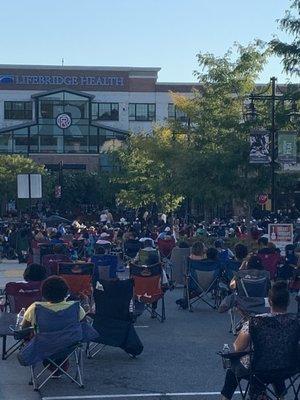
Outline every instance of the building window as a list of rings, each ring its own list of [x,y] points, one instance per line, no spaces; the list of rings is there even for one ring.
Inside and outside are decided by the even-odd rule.
[[[177,106],[172,103],[169,103],[168,106],[168,119],[170,120],[174,120],[182,122],[187,122],[188,120],[187,114],[176,107]]]
[[[76,123],[80,123],[80,119],[81,120],[87,119],[88,115],[88,101],[84,99],[84,100],[80,101],[76,100],[39,100],[39,117],[42,118],[44,123],[55,124],[55,120],[58,115],[62,113],[68,113]]]
[[[92,103],[92,119],[95,120],[119,121],[119,104],[117,103],[111,103],[99,102],[97,103]]]
[[[155,104],[139,103],[130,103],[129,106],[129,121],[153,121],[155,120],[156,108]]]
[[[21,120],[31,120],[32,118],[32,102],[28,101],[25,102],[21,101],[5,101],[4,104],[4,119]]]

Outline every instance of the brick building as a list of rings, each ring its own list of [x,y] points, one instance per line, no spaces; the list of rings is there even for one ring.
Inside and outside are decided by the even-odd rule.
[[[112,167],[107,150],[120,145],[126,138],[129,132],[151,132],[154,123],[172,119],[186,120],[186,116],[176,108],[172,102],[170,91],[178,92],[188,96],[197,84],[173,83],[161,83],[157,81],[160,68],[98,67],[44,66],[16,65],[0,65],[0,154],[23,154],[29,156],[38,162],[49,166],[56,165],[61,161],[67,166],[89,170],[108,169]]]

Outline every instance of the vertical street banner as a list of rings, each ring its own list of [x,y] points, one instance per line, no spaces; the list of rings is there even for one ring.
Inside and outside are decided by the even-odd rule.
[[[295,132],[285,132],[281,131],[279,132],[278,133],[278,162],[288,164],[296,164],[297,160],[297,133]]]
[[[268,131],[264,130],[253,130],[250,134],[250,163],[257,164],[266,164],[270,163],[271,158],[270,157],[270,135]]]
[[[277,223],[279,224],[268,224],[268,240],[273,243],[284,253],[285,249],[285,246],[289,244],[293,244],[293,224],[281,224]]]

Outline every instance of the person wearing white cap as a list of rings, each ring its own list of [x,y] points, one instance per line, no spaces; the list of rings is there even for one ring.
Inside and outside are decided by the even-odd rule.
[[[171,232],[171,229],[168,225],[164,230],[164,231],[159,234],[157,238],[158,239],[163,239],[167,236],[165,235],[169,235],[169,232]],[[172,233],[171,236],[174,236]]]
[[[151,242],[151,244],[153,248],[155,247],[154,240],[152,238],[148,237],[143,237],[139,239],[139,242],[143,244],[143,246],[146,241]]]
[[[107,223],[108,217],[106,210],[103,210],[100,215],[100,222],[105,225]]]
[[[98,239],[96,243],[99,245],[111,245],[111,243],[107,238],[111,236],[108,233],[104,232],[103,231],[100,235],[100,238]]]
[[[162,213],[160,217],[160,218],[166,225],[167,219],[167,215],[164,213]]]

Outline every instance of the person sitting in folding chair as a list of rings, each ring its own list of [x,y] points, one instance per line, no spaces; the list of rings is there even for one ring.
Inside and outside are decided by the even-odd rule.
[[[234,344],[234,351],[238,353],[220,354],[226,359],[231,360],[231,367],[227,369],[224,386],[221,391],[222,399],[227,400],[231,399],[238,386],[244,400],[248,394],[248,389],[250,389],[250,399],[258,399],[264,392],[264,398],[269,399],[269,393],[278,398],[282,398],[286,393],[285,381],[289,380],[289,386],[296,390],[294,393],[298,399],[298,393],[295,387],[295,376],[299,375],[299,369],[297,357],[298,351],[298,343],[300,339],[300,325],[295,315],[286,313],[289,303],[289,294],[286,282],[280,281],[274,283],[273,287],[269,290],[269,300],[271,307],[271,312],[266,314],[259,315],[251,319],[250,322],[245,323]],[[241,391],[240,379],[247,379],[249,384],[244,392]],[[268,387],[269,383],[273,385],[275,392]],[[244,354],[252,348],[252,352]]]
[[[128,232],[128,235],[125,241],[124,242],[124,249],[123,247],[124,253],[124,261],[126,261],[131,260],[135,258],[138,252],[141,248],[141,243],[135,237],[134,233],[132,232]]]
[[[258,239],[259,248],[258,252],[258,256],[261,260],[265,270],[267,270],[270,274],[271,280],[274,280],[277,274],[277,270],[279,267],[281,259],[280,252],[276,251],[276,246],[269,246],[268,240],[266,237],[262,237]]]
[[[57,244],[53,246],[53,252],[54,253],[43,256],[42,261],[42,265],[46,268],[47,276],[56,275],[58,274],[58,266],[59,262],[66,262],[71,261],[70,255],[68,254],[68,250],[65,244]]]
[[[85,317],[85,313],[79,303],[74,301],[67,301],[69,288],[66,282],[61,277],[53,276],[46,279],[42,286],[42,295],[45,301],[34,303],[26,310],[22,326],[25,329],[31,326],[35,328],[35,335],[24,347],[20,352],[18,357],[21,365],[27,366],[31,366],[31,373],[32,381],[35,390],[40,389],[51,377],[58,377],[64,374],[81,387],[83,387],[82,376],[81,342],[87,342],[94,339],[99,335],[90,325],[81,323]],[[74,378],[67,372],[71,355],[75,355],[76,367],[76,375]],[[44,368],[40,373],[35,374],[35,367],[39,362],[43,362]],[[39,378],[48,371],[48,376],[44,381],[40,382]]]
[[[234,273],[244,266],[248,252],[247,246],[243,244],[238,243],[235,247],[234,250],[235,257],[234,259],[230,259],[225,262],[224,269],[224,273],[223,277],[224,277],[226,283],[227,283],[231,282],[234,276]]]
[[[240,269],[242,271],[248,270],[253,271],[263,271],[264,269],[264,267],[261,260],[258,256],[254,255],[251,256],[241,264]],[[237,285],[237,280],[236,276],[234,276],[231,281],[230,284],[230,289],[232,290],[236,289]],[[235,275],[236,275],[238,271],[237,270]],[[254,297],[258,297],[256,296],[251,296]]]
[[[191,312],[193,304],[201,300],[209,306],[215,309],[219,303],[219,291],[218,282],[221,275],[222,266],[218,258],[218,251],[214,248],[209,248],[206,253],[208,257],[204,258],[201,254],[196,258],[192,255],[188,258],[187,269],[186,284],[184,290],[184,298],[176,301],[177,304],[184,309],[188,308]],[[211,295],[211,300],[209,297]]]
[[[5,296],[5,300],[2,311],[4,311],[4,315],[14,315],[19,313],[22,309],[26,309],[32,304],[36,301],[42,300],[41,287],[42,282],[39,280],[34,280],[37,278],[41,278],[40,272],[36,273],[38,271],[29,271],[29,267],[27,267],[24,273],[24,278],[30,280],[29,282],[9,282],[6,284],[4,292]],[[19,338],[15,337],[16,341],[11,345],[7,349],[7,340],[6,336],[14,336],[13,332],[9,332],[11,333],[7,335],[2,335],[2,359],[4,360],[9,357],[21,347],[23,342],[23,338]]]
[[[167,258],[168,260],[171,256],[172,251],[176,244],[175,240],[169,228],[169,230],[165,232],[164,231],[164,236],[162,237],[159,236],[157,240],[157,245],[162,259]]]
[[[139,251],[137,255],[134,260],[134,262],[136,262],[141,265],[153,265],[161,261],[159,251],[153,246],[153,242],[151,239],[147,239],[143,242],[143,246]]]
[[[41,291],[41,287],[42,281],[38,280],[31,280],[28,282],[9,282],[6,284],[4,292],[6,297],[5,302],[5,311],[8,311],[12,313],[19,313],[22,308],[27,308],[33,303],[42,299]],[[25,275],[25,279],[27,280],[29,275],[27,267],[24,273]]]
[[[39,282],[41,283],[46,279],[47,275],[46,268],[42,265],[35,263],[33,263],[28,265],[24,271],[23,276],[25,282]]]
[[[268,291],[270,287],[270,277],[269,272],[264,270],[261,261],[257,256],[253,255],[249,259],[244,265],[245,269],[241,269],[234,273],[235,275],[230,284],[230,289],[234,291],[228,294],[222,301],[219,307],[219,312],[222,313],[229,311],[230,319],[230,330],[234,335],[241,327],[243,322],[252,316],[259,313],[264,313],[269,311],[269,306],[267,301]]]
[[[194,243],[191,249],[191,253],[188,258],[189,258],[192,260],[203,260],[207,258],[206,251],[206,249],[204,243],[200,241],[198,241]]]
[[[130,266],[130,275],[134,282],[134,287],[135,317],[140,316],[144,309],[151,313],[151,318],[157,318],[160,322],[164,322],[165,318],[165,304],[164,300],[166,275],[162,267],[160,261],[151,265],[139,265],[131,263]],[[157,310],[159,300],[161,300],[161,311],[160,314]]]

